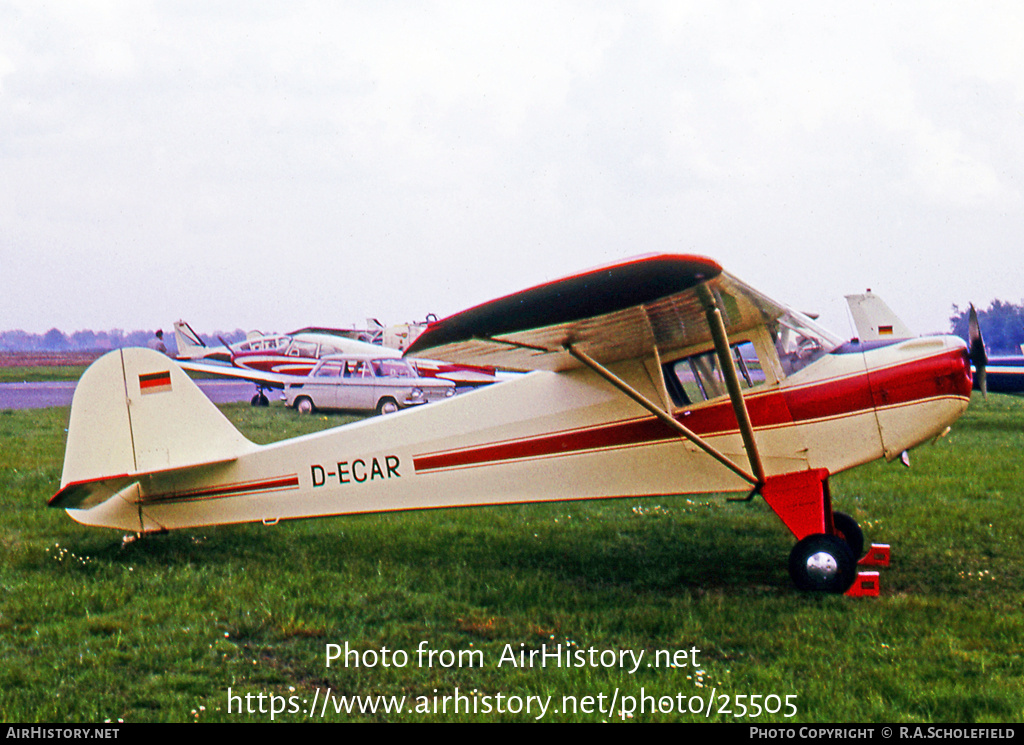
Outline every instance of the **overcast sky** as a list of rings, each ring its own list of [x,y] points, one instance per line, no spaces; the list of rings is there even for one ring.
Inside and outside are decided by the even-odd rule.
[[[373,315],[388,324],[448,314],[512,291],[620,258],[653,251],[704,254],[772,298],[820,314],[824,324],[844,336],[852,334],[842,296],[871,287],[916,331],[947,330],[950,305],[1024,299],[1024,4],[1017,2],[426,2],[192,2],[0,0],[0,329],[167,328],[180,316],[202,331],[240,327],[282,331],[305,325],[348,325]]]

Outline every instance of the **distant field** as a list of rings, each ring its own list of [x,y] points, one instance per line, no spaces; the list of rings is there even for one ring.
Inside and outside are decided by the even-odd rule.
[[[86,366],[103,354],[103,350],[95,350],[91,351],[76,351],[56,352],[48,351],[16,352],[0,351],[0,367],[30,367],[75,366]]]
[[[0,383],[16,382],[76,381],[88,365],[104,353],[100,351],[84,352],[8,352],[0,351]]]
[[[538,710],[525,711],[526,696],[553,697],[544,721],[705,721],[705,716],[675,711],[712,700],[711,722],[1020,722],[1024,715],[1024,400],[995,395],[976,401],[947,437],[911,452],[912,468],[880,462],[833,478],[835,505],[857,516],[870,539],[892,543],[893,566],[882,570],[882,597],[871,599],[803,595],[793,589],[784,566],[793,540],[763,502],[729,503],[718,497],[670,497],[413,512],[183,531],[121,545],[121,534],[79,526],[44,502],[58,487],[68,409],[1,412],[0,424],[0,718],[7,722],[270,721],[270,700],[300,709],[274,718],[296,722],[331,689],[325,721],[534,721]],[[500,661],[504,650],[527,652],[561,644],[563,650],[625,650],[646,654],[640,667],[519,668]],[[261,443],[343,423],[345,417],[300,417],[278,406],[260,410],[241,403],[223,409],[247,435]],[[370,713],[335,711],[339,696],[393,696],[405,709]],[[697,665],[679,655],[674,666],[645,667],[659,651],[697,647]],[[325,663],[326,644],[361,652],[361,666]],[[228,713],[229,687],[236,707],[263,694],[264,714]],[[753,717],[753,704],[774,706],[790,695],[796,711]],[[457,689],[470,713],[439,713]],[[405,666],[383,665],[386,650],[409,654]],[[647,695],[649,709],[672,705],[673,712],[627,711]],[[483,656],[483,666],[458,667],[458,654]],[[432,666],[416,664],[420,644],[435,652]],[[498,702],[525,707],[517,713],[493,711]]]

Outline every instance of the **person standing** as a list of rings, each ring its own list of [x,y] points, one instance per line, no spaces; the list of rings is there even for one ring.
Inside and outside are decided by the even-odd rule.
[[[167,355],[167,348],[163,340],[163,333],[162,329],[158,329],[155,333],[155,337],[148,342],[149,348]]]

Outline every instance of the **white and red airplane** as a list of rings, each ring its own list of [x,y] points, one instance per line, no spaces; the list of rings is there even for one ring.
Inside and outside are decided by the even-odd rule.
[[[172,360],[146,348],[111,352],[83,373],[72,406],[61,489],[48,502],[84,524],[142,533],[220,524],[425,508],[716,492],[760,494],[798,540],[788,561],[791,575],[799,588],[844,593],[854,581],[863,538],[855,520],[832,510],[829,476],[878,458],[897,458],[902,451],[940,435],[966,410],[972,387],[966,344],[955,337],[914,338],[885,346],[841,343],[804,316],[776,303],[726,272],[712,259],[697,256],[651,255],[622,261],[495,300],[431,324],[406,353],[533,373],[425,407],[268,445],[255,445],[242,436]]]
[[[221,337],[222,346],[208,346],[199,334],[184,320],[179,320],[174,323],[177,351],[176,360],[188,362],[212,361],[226,363],[241,359],[243,367],[267,371],[274,370],[274,362],[290,352],[292,357],[314,357],[320,345],[328,345],[328,350],[323,354],[367,352],[373,333],[369,331],[316,327],[309,327],[283,334],[276,333],[268,334],[255,330],[247,332],[245,340],[230,345]],[[296,342],[303,344],[296,347]]]

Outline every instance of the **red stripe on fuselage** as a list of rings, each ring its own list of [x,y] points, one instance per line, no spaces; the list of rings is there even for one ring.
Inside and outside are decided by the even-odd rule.
[[[201,500],[247,495],[267,491],[273,491],[286,490],[298,488],[299,482],[297,474],[249,482],[242,482],[177,492],[146,495],[143,504],[164,503]]]
[[[900,405],[937,397],[970,398],[970,379],[964,372],[963,350],[955,349],[937,355],[870,371],[851,375],[794,387],[752,393],[744,398],[754,429],[772,428],[872,411],[876,407],[870,383],[875,383],[879,406]],[[413,456],[414,469],[418,472],[476,466],[506,461],[547,457],[604,449],[631,447],[681,439],[677,432],[654,417],[645,417],[455,450]],[[675,413],[675,418],[694,433],[705,437],[738,433],[738,425],[730,401],[725,399],[709,405]]]

